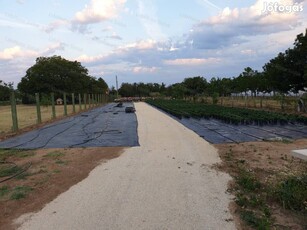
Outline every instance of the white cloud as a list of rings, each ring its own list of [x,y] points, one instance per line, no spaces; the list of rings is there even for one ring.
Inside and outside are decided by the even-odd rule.
[[[133,68],[133,72],[136,73],[152,73],[157,71],[159,69],[156,67],[149,67],[137,66]]]
[[[37,55],[38,53],[34,51],[28,50],[22,50],[19,46],[15,46],[13,47],[4,49],[1,53],[0,51],[0,60],[11,60],[15,58],[26,57],[33,57]]]
[[[119,50],[124,50],[135,49],[142,50],[151,49],[155,47],[156,47],[157,43],[157,41],[150,39],[146,40],[143,40],[132,43],[127,44],[123,46],[119,47]]]
[[[65,48],[65,44],[60,42],[58,43],[52,44],[47,47],[40,55],[43,56],[49,56],[57,52],[58,51],[63,51]]]
[[[76,13],[74,21],[79,24],[86,24],[97,23],[106,20],[116,18],[120,10],[124,7],[126,0],[92,0],[90,4],[88,6],[86,5],[84,9]]]
[[[65,25],[69,25],[70,23],[71,22],[67,20],[63,20],[59,19],[61,20],[57,20],[47,25],[44,29],[45,32],[49,33],[60,27]]]
[[[267,35],[282,31],[287,31],[292,30],[302,24],[303,13],[295,12],[288,13],[282,12],[264,12],[264,2],[269,2],[264,0],[259,0],[253,5],[246,8],[237,8],[231,9],[227,7],[222,10],[219,14],[201,22],[194,26],[187,38],[187,43],[193,42],[193,47],[201,49],[215,49],[235,44],[240,44],[248,41],[250,37],[257,35]],[[285,5],[292,5],[296,2],[293,0],[286,0],[282,2]]]
[[[247,49],[239,51],[243,54],[248,55],[252,55],[256,53],[254,50],[250,49]]]
[[[193,58],[183,58],[183,59],[165,60],[164,61],[165,64],[168,65],[188,66],[202,65],[209,64],[216,64],[220,62],[220,59],[218,58],[209,58],[205,59]]]
[[[101,55],[95,56],[89,56],[85,54],[84,54],[80,56],[75,59],[81,62],[87,63],[94,62],[101,60],[105,57]]]
[[[114,32],[113,31],[112,35],[106,36],[106,38],[109,38],[115,40],[122,40],[122,37],[117,34]]]

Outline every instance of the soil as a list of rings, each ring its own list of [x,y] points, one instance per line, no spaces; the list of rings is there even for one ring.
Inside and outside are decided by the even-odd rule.
[[[229,173],[233,177],[238,176],[237,166],[238,162],[244,162],[245,166],[251,171],[254,172],[257,178],[260,182],[265,184],[270,183],[274,184],[289,175],[300,175],[307,172],[307,162],[291,156],[291,150],[307,148],[307,139],[303,139],[292,142],[252,142],[236,144],[218,144],[214,146],[219,149],[219,154],[223,162],[216,166],[220,169]],[[285,209],[280,205],[273,201],[268,204],[271,210],[273,222],[273,229],[290,229],[301,230],[306,229],[307,223],[306,217],[301,213]],[[240,220],[239,209],[235,202],[231,202],[230,208],[233,215],[238,229],[252,229]],[[229,183],[229,191],[233,191],[235,182],[233,181]]]
[[[55,199],[60,194],[87,177],[90,172],[97,166],[113,158],[119,157],[124,148],[116,147],[105,148],[87,148],[59,149],[43,149],[32,151],[20,151],[4,160],[8,162],[13,162],[20,167],[24,167],[32,163],[30,168],[23,174],[17,177],[4,182],[0,183],[0,187],[7,186],[11,189],[15,188],[17,186],[27,186],[32,189],[23,199],[15,200],[10,197],[11,193],[4,196],[0,197],[0,208],[1,212],[0,219],[0,229],[4,229],[8,230],[13,229],[12,223],[14,219],[25,213],[38,211],[44,207],[44,205]]]

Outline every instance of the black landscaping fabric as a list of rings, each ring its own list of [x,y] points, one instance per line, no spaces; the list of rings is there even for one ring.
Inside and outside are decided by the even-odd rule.
[[[180,119],[154,106],[151,106],[166,114],[179,122],[188,128],[196,133],[201,137],[210,143],[214,144],[231,143],[253,142],[256,141],[272,141],[293,140],[298,139],[307,138],[307,125],[298,124],[276,125],[244,125],[228,124],[224,122],[220,121],[216,119],[207,119],[185,118]]]
[[[61,148],[84,147],[125,147],[138,146],[137,121],[135,113],[125,113],[125,107],[133,106],[133,103],[124,103],[122,107],[117,107],[114,102],[103,107],[97,108],[43,127],[37,130],[31,131],[22,135],[8,139],[4,141],[0,142],[0,148],[34,149],[41,148]]]
[[[200,136],[209,142],[214,144],[227,143],[236,143],[253,141],[274,140],[283,140],[307,138],[307,126],[298,124],[276,125],[267,125],[263,126],[253,125],[237,125],[227,124],[218,120],[214,119],[196,119],[192,118],[186,119],[187,118],[180,119],[174,118],[188,128],[194,131]]]

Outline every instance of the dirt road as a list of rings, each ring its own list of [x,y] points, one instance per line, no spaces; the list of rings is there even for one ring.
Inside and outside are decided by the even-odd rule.
[[[228,210],[228,206],[231,197],[226,194],[227,184],[230,177],[211,168],[213,164],[220,161],[216,149],[185,127],[169,117],[144,103],[136,103],[138,123],[138,130],[140,147],[127,148],[121,156],[97,167],[90,173],[89,177],[77,184],[48,204],[39,212],[35,214],[26,214],[15,221],[21,225],[19,229],[153,229],[235,229],[234,223],[228,220],[232,218]]]

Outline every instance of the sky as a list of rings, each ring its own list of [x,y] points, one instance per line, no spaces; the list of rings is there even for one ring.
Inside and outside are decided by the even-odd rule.
[[[116,85],[115,76],[118,76],[119,85],[124,82],[164,83],[168,85],[179,82],[188,77],[199,76],[205,77],[208,81],[213,77],[236,77],[248,66],[256,70],[261,71],[264,64],[281,52],[292,46],[297,34],[304,33],[307,27],[307,0],[283,0],[278,1],[264,0],[167,0],[60,0],[0,0],[0,80],[7,82],[14,82],[14,88],[25,75],[27,69],[34,65],[37,57],[59,55],[66,59],[73,61],[77,60],[89,70],[89,74],[97,78],[102,77],[110,87]]]

